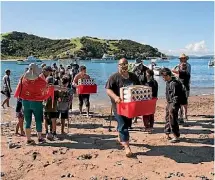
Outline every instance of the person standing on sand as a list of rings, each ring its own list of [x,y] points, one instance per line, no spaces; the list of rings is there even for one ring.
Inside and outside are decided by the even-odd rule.
[[[191,70],[191,65],[186,61],[190,58],[184,54],[183,54],[179,57],[180,61],[180,62],[172,71],[178,78],[182,83],[184,86],[186,90],[186,94],[187,98],[188,99],[190,92],[190,86]],[[188,106],[188,102],[187,100],[187,104],[181,106],[180,109],[180,123],[183,123],[188,120],[187,113]],[[183,111],[184,113],[184,119],[183,116]]]
[[[144,85],[151,87],[152,89],[152,96],[153,98],[157,98],[158,94],[158,84],[156,80],[154,78],[154,74],[153,70],[147,69],[149,70],[146,70],[147,83]],[[152,115],[146,115],[141,118],[143,118],[143,122],[145,127],[145,132],[147,132],[151,133],[152,129],[153,131],[154,119],[154,114],[150,114]]]
[[[90,94],[80,94],[78,95],[79,99],[79,106],[80,114],[82,114],[83,103],[85,102],[86,107],[87,109],[87,117],[89,117],[90,106],[89,97],[90,99]],[[78,84],[78,80],[81,79],[90,79],[90,77],[86,72],[86,67],[84,66],[80,66],[80,71],[74,78],[73,82],[73,86],[75,86],[75,88]]]
[[[165,129],[164,131],[166,135],[168,140],[173,143],[176,143],[180,141],[179,137],[180,137],[179,127],[178,122],[178,112],[181,104],[182,104],[184,100],[182,95],[183,93],[183,88],[181,83],[172,77],[172,73],[170,69],[167,68],[163,68],[161,72],[163,79],[166,83],[166,98],[167,102],[166,111],[166,118],[165,116],[166,122]],[[173,139],[169,136],[172,131],[174,137]]]
[[[116,104],[120,103],[122,101],[120,97],[120,88],[122,87],[126,87],[132,85],[140,85],[139,79],[138,78],[134,73],[128,72],[128,61],[124,58],[123,58],[119,60],[118,65],[118,72],[112,75],[108,80],[105,87],[108,95],[110,97],[115,118],[116,119],[118,124],[117,129],[119,133],[118,140],[124,147],[125,148],[126,156],[129,157],[133,154],[132,153],[129,144],[129,133],[128,129],[131,125],[132,119],[121,115],[117,114],[117,108]]]
[[[7,104],[7,107],[11,107],[9,106],[9,102],[11,95],[12,91],[10,81],[10,77],[9,77],[11,73],[11,71],[9,69],[5,71],[5,76],[3,78],[3,90],[0,92],[6,96],[6,99],[3,101],[2,106],[4,108],[5,108],[4,105]]]
[[[16,112],[16,117],[18,118],[18,122],[16,126],[16,130],[15,133],[17,136],[20,128],[21,134],[19,135],[23,136],[25,135],[25,133],[23,127],[24,117],[22,105],[22,99],[17,99]]]
[[[34,115],[36,123],[36,128],[38,136],[38,142],[41,143],[45,142],[45,141],[42,136],[42,132],[43,110],[43,101],[49,98],[51,96],[53,101],[54,97],[54,90],[64,90],[64,88],[60,88],[53,86],[49,86],[44,78],[40,76],[42,71],[36,64],[32,63],[29,65],[29,69],[21,78],[15,92],[14,97],[22,99],[24,110],[25,127],[27,140],[27,145],[31,145],[35,144],[35,141],[31,139],[31,130],[32,114]]]

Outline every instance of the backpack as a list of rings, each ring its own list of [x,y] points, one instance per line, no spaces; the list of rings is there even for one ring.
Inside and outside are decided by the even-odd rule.
[[[176,82],[179,86],[180,90],[178,91],[180,91],[179,102],[180,105],[186,105],[187,103],[187,101],[186,88],[180,80],[176,79],[175,79],[170,83]]]

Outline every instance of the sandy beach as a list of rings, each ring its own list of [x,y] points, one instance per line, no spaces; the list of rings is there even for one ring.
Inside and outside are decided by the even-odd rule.
[[[108,131],[109,123],[110,108],[106,108],[95,110],[92,118],[81,117],[72,112],[71,116],[69,133],[67,135],[59,136],[59,140],[55,141],[48,141],[44,144],[33,146],[26,146],[26,141],[25,137],[18,137],[14,135],[15,125],[16,120],[14,109],[4,110],[1,111],[1,122],[12,122],[1,126],[1,176],[3,180],[16,180],[20,179],[25,180],[56,180],[63,179],[86,180],[107,180],[112,179],[121,180],[125,179],[132,180],[163,180],[167,179],[176,180],[180,179],[187,180],[210,180],[214,179],[214,114],[214,95],[208,95],[206,96],[194,96],[189,98],[188,122],[180,126],[181,136],[181,142],[176,144],[172,144],[164,138],[164,133],[165,99],[159,99],[157,103],[157,108],[155,116],[155,124],[153,134],[147,134],[139,130],[144,126],[142,122],[139,118],[138,123],[133,124],[133,128],[130,132],[131,140],[131,149],[134,154],[134,158],[126,158],[121,146],[117,142],[116,122],[112,121],[111,126],[112,132]],[[12,141],[16,146],[10,149],[8,148],[7,141],[11,135]],[[58,126],[58,133],[60,133],[60,126]],[[33,129],[35,134],[35,123]],[[34,140],[37,140],[35,135]]]

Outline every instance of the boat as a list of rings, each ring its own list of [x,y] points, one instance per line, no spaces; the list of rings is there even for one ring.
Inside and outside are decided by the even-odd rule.
[[[211,67],[215,67],[214,63],[215,61],[215,60],[211,60],[208,62],[208,66]]]
[[[162,68],[163,67],[155,66],[153,68],[154,75],[157,76],[161,76],[161,72]]]
[[[163,57],[161,53],[161,57],[153,58],[151,59],[151,63],[167,63],[170,61],[166,58],[168,57]]]
[[[24,60],[17,60],[17,64],[20,65],[28,65],[32,63],[34,63],[38,65],[42,64],[42,62],[39,58],[38,60],[37,58],[33,56],[30,56],[28,57]]]
[[[116,61],[115,56],[113,55],[104,54],[102,58],[103,59],[91,59],[91,62],[98,63],[115,63]]]

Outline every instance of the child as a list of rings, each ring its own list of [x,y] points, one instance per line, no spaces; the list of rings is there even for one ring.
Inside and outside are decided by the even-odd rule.
[[[69,110],[72,102],[73,94],[73,90],[70,88],[68,88],[68,90],[64,92],[63,91],[59,92],[58,105],[57,110],[58,108],[59,116],[61,113],[61,133],[64,134],[65,132],[64,133],[65,121],[67,119],[69,119]],[[69,78],[66,76],[65,75],[62,79],[62,86],[64,87],[68,87],[69,82]],[[68,125],[69,127],[69,123],[68,121]]]
[[[56,131],[56,121],[59,115],[58,116],[57,106],[57,102],[59,95],[58,97],[59,92],[57,91],[55,91],[54,94],[54,103],[52,107],[52,99],[50,98],[46,101],[45,102],[45,121],[46,135],[47,139],[49,139],[51,140],[57,136]],[[54,78],[52,76],[48,76],[46,80],[50,86],[54,84]],[[50,132],[51,130],[51,135],[49,132],[48,134],[48,125],[51,125]]]
[[[146,70],[147,83],[144,85],[151,87],[152,87],[152,96],[153,98],[157,98],[158,92],[158,84],[156,80],[154,78],[154,74],[153,70],[147,69],[149,70]],[[149,133],[153,130],[154,120],[154,114],[150,114],[152,115],[147,115],[143,116],[143,121],[145,128],[145,132],[149,132]]]
[[[23,125],[24,117],[22,106],[22,101],[21,99],[17,99],[16,112],[16,117],[18,118],[18,122],[16,126],[16,130],[15,134],[17,135],[19,134],[18,132],[20,127],[21,133],[20,135],[23,136],[25,135],[25,133],[23,129]]]

